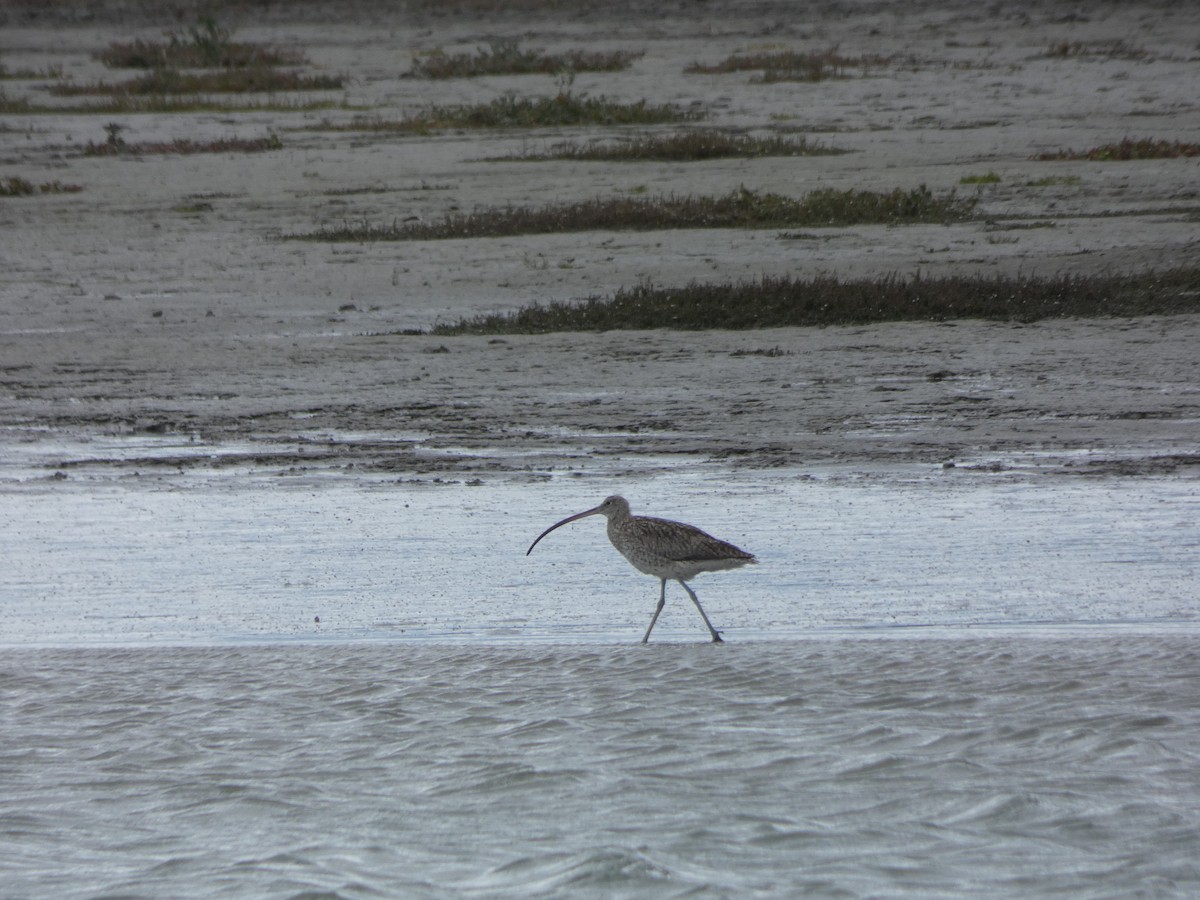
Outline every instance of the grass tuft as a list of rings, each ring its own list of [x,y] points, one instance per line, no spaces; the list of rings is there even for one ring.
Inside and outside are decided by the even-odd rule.
[[[1150,54],[1143,49],[1132,45],[1120,39],[1092,42],[1062,40],[1051,44],[1045,53],[1047,58],[1083,58],[1096,57],[1108,59],[1143,60],[1150,58]]]
[[[1043,161],[1068,160],[1119,161],[1189,157],[1200,156],[1200,143],[1189,143],[1159,139],[1138,139],[1126,138],[1117,143],[1104,145],[1083,151],[1065,150],[1036,154],[1033,159]]]
[[[595,140],[582,145],[571,141],[554,144],[546,152],[529,151],[504,157],[494,157],[492,161],[586,160],[591,161],[660,161],[687,162],[713,159],[835,155],[851,152],[843,149],[808,143],[805,139],[791,140],[774,136],[762,138],[711,131],[689,131],[664,136],[640,135],[613,141]]]
[[[625,70],[639,54],[622,51],[604,53],[573,50],[558,54],[549,54],[533,50],[521,50],[517,40],[494,40],[485,48],[480,48],[473,54],[447,54],[437,51],[414,58],[413,67],[405,76],[428,79],[465,78],[492,75],[543,74],[553,75],[565,72],[596,71],[607,72]]]
[[[279,70],[264,66],[247,68],[229,69],[198,73],[185,73],[170,69],[155,69],[142,76],[122,82],[112,83],[101,81],[84,84],[66,82],[53,85],[49,93],[60,96],[107,96],[184,95],[214,93],[271,93],[283,91],[336,90],[343,88],[344,80],[341,76],[316,75],[311,76],[288,70]]]
[[[0,197],[21,197],[42,194],[76,193],[83,190],[82,185],[72,184],[65,184],[58,180],[36,184],[26,179],[19,177],[11,176],[0,180]]]
[[[232,30],[221,26],[212,16],[201,16],[195,25],[187,27],[186,34],[167,32],[168,43],[160,43],[136,40],[131,43],[115,43],[93,55],[107,67],[149,69],[174,67],[179,68],[251,68],[277,66],[292,66],[304,64],[307,60],[302,52],[278,50],[264,45],[232,41]]]
[[[109,133],[108,139],[102,143],[89,142],[83,150],[84,156],[119,156],[164,155],[169,154],[188,155],[202,153],[248,153],[281,150],[284,146],[278,136],[272,134],[262,138],[245,139],[239,138],[226,138],[203,142],[180,138],[169,142],[157,142],[130,144],[119,137],[121,127],[111,123],[106,129]]]
[[[672,105],[651,105],[645,99],[634,103],[622,103],[603,97],[560,93],[550,98],[522,98],[509,93],[486,103],[474,105],[431,105],[414,115],[397,120],[357,117],[347,124],[324,123],[309,129],[321,131],[357,131],[419,133],[448,129],[518,128],[593,125],[641,125],[679,122],[702,118],[702,113],[687,111]]]
[[[909,191],[897,189],[889,193],[854,190],[840,191],[829,189],[815,191],[798,200],[773,193],[763,193],[742,188],[722,197],[664,195],[645,197],[598,198],[569,204],[540,207],[493,207],[470,213],[452,214],[437,222],[395,223],[385,226],[347,224],[310,233],[288,235],[292,239],[342,242],[424,240],[492,237],[601,230],[652,230],[702,228],[759,228],[822,227],[867,224],[902,224],[958,221],[969,217],[975,201],[957,198],[953,193],[937,198],[925,186]]]
[[[993,184],[1000,183],[1001,179],[994,171],[989,171],[980,175],[973,175],[965,176],[960,179],[959,184],[964,185],[970,185]]]
[[[853,67],[865,70],[871,66],[888,65],[892,61],[886,57],[850,57],[839,54],[834,48],[822,51],[808,52],[787,51],[752,54],[735,54],[716,64],[707,66],[695,63],[686,68],[685,72],[691,74],[723,74],[744,71],[761,70],[763,74],[752,80],[763,83],[786,81],[817,82],[827,79],[848,77],[846,72]]]
[[[1065,175],[1063,176],[1047,176],[1040,178],[1027,181],[1026,185],[1032,187],[1067,186],[1074,186],[1082,184],[1082,177],[1073,175]]]
[[[23,97],[11,97],[4,91],[0,89],[0,113],[21,114],[36,111],[36,109],[28,99]]]
[[[9,70],[4,64],[0,62],[0,80],[40,80],[47,79],[51,80],[64,78],[64,71],[62,65],[51,65],[44,69],[35,70],[31,69],[25,69]]]
[[[224,97],[213,97],[202,95],[156,95],[140,96],[116,95],[99,102],[64,105],[35,105],[23,100],[10,102],[0,93],[0,112],[55,115],[73,114],[88,115],[93,114],[116,115],[139,113],[249,112],[263,111],[289,113],[322,111],[336,109],[361,111],[364,107],[341,101],[323,100],[319,101],[284,98],[230,100]]]
[[[889,275],[877,278],[844,281],[830,275],[804,279],[764,277],[759,281],[717,284],[692,283],[680,288],[666,288],[645,284],[619,291],[611,297],[591,297],[579,302],[538,304],[509,313],[480,316],[434,327],[433,334],[536,334],[560,331],[592,331],[667,328],[684,330],[733,329],[864,324],[898,321],[935,321],[971,319],[1029,322],[1047,318],[1158,315],[1200,313],[1200,269],[1184,268],[1131,275],[1063,275],[1054,277],[961,275],[934,277]]]

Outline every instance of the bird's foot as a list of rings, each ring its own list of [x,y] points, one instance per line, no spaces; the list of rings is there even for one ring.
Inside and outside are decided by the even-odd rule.
[[[714,632],[712,639],[712,643],[722,643],[724,642],[720,635]]]

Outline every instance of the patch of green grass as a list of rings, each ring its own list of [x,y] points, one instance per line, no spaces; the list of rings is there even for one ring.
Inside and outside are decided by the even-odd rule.
[[[339,197],[346,196],[407,192],[430,191],[446,191],[455,189],[452,183],[430,183],[423,180],[418,183],[407,186],[396,186],[378,185],[349,188],[333,188],[320,191],[321,196]]]
[[[59,65],[53,65],[41,70],[24,69],[10,70],[0,62],[0,80],[12,80],[59,79],[63,77],[63,67]]]
[[[0,113],[20,114],[35,111],[32,103],[26,98],[9,97],[6,92],[0,89]]]
[[[609,141],[597,140],[583,144],[564,142],[552,145],[546,152],[529,151],[504,157],[494,157],[493,161],[591,160],[598,161],[663,161],[684,162],[723,158],[745,158],[844,154],[850,151],[818,144],[810,144],[803,138],[795,140],[778,137],[753,137],[745,135],[732,135],[715,131],[689,131],[668,135],[641,135]]]
[[[1027,186],[1034,187],[1046,187],[1060,185],[1078,185],[1082,183],[1082,179],[1080,176],[1071,175],[1067,176],[1048,176],[1026,182]]]
[[[213,203],[206,201],[195,201],[188,203],[180,204],[172,208],[172,212],[188,215],[197,215],[213,211],[214,207]]]
[[[735,350],[728,353],[732,357],[759,356],[770,358],[776,358],[794,355],[793,351],[786,350],[777,346],[772,348],[758,348],[750,350]]]
[[[233,42],[232,30],[221,25],[212,17],[201,15],[195,25],[187,27],[186,33],[167,32],[168,43],[160,43],[138,40],[128,43],[111,43],[108,48],[95,54],[95,58],[109,68],[245,68],[301,65],[307,61],[303,52],[280,50],[260,44]]]
[[[58,180],[36,184],[24,178],[11,176],[0,180],[0,197],[20,197],[41,194],[75,193],[82,190],[82,186],[74,184],[65,184]]]
[[[59,83],[49,89],[52,94],[60,96],[183,95],[213,93],[273,93],[283,91],[336,90],[343,88],[344,80],[341,76],[306,75],[293,71],[259,66],[250,68],[228,69],[197,73],[186,73],[171,69],[155,69],[142,76],[122,82],[112,83],[100,81],[87,84]]]
[[[499,39],[490,42],[486,48],[478,48],[474,54],[448,54],[438,51],[415,57],[412,68],[405,76],[429,79],[465,78],[492,75],[543,74],[555,75],[564,72],[597,71],[608,72],[625,70],[639,54],[624,51],[600,52],[573,50],[557,54],[549,54],[534,50],[522,50],[516,40]]]
[[[741,188],[722,197],[662,195],[648,197],[622,196],[540,207],[493,207],[470,213],[451,214],[437,223],[346,224],[309,233],[288,235],[292,239],[328,241],[393,241],[473,238],[602,230],[655,230],[701,228],[758,228],[823,227],[868,224],[901,224],[958,221],[969,217],[975,201],[957,198],[953,193],[937,198],[924,186],[910,191],[896,190],[889,192],[818,190],[798,199]]]
[[[761,70],[762,74],[753,80],[757,82],[770,83],[781,81],[816,82],[831,78],[847,77],[847,70],[853,68],[866,69],[871,66],[889,65],[891,59],[886,57],[850,57],[839,54],[835,49],[814,52],[780,51],[751,54],[735,54],[718,63],[708,66],[696,63],[686,67],[685,72],[691,74],[721,74],[752,70]]]
[[[324,196],[331,196],[335,197],[390,193],[399,189],[383,186],[372,186],[366,187],[331,189],[324,190],[319,193]]]
[[[358,131],[420,133],[449,129],[517,128],[592,125],[640,125],[679,122],[702,118],[702,113],[688,111],[672,105],[651,105],[645,100],[624,104],[604,97],[560,93],[549,98],[523,98],[509,93],[486,103],[471,105],[431,105],[413,115],[397,120],[357,117],[349,123],[323,123],[310,129],[324,131]]]
[[[1057,228],[1057,224],[1050,220],[1016,221],[1006,220],[988,222],[984,227],[984,232],[1024,230],[1045,229]]]
[[[1033,159],[1043,161],[1070,160],[1119,161],[1189,157],[1200,156],[1200,143],[1189,143],[1159,139],[1140,139],[1126,138],[1117,143],[1103,145],[1083,151],[1066,150],[1036,154]]]
[[[24,98],[10,98],[0,91],[0,113],[31,115],[97,114],[114,115],[142,113],[245,112],[267,111],[272,112],[312,112],[337,109],[358,112],[363,111],[366,107],[333,100],[301,100],[289,98],[271,98],[262,100],[232,99],[225,97],[212,97],[201,95],[149,95],[145,96],[115,95],[98,102],[69,104],[34,104]]]
[[[434,327],[433,334],[534,334],[561,331],[599,331],[621,329],[736,329],[863,324],[897,321],[937,321],[971,319],[1029,322],[1047,318],[1188,314],[1200,313],[1200,268],[1180,268],[1164,272],[1127,275],[1063,275],[1054,277],[961,275],[935,277],[894,275],[844,281],[830,275],[803,279],[766,277],[758,281],[716,284],[692,283],[676,289],[645,284],[619,291],[611,297],[591,297],[578,302],[537,304],[510,313],[480,316]]]
[[[1061,40],[1051,44],[1044,55],[1049,58],[1086,58],[1097,57],[1109,59],[1142,60],[1150,58],[1149,53],[1120,39],[1115,40],[1086,42]]]
[[[130,144],[120,137],[121,126],[111,122],[106,128],[108,139],[102,143],[89,142],[83,150],[84,156],[113,156],[126,155],[131,156],[169,154],[187,155],[202,153],[243,153],[262,152],[282,149],[283,145],[278,136],[272,134],[262,138],[245,139],[239,138],[226,138],[209,141],[195,141],[181,138],[168,142],[157,142]]]
[[[993,184],[1000,183],[1001,179],[994,171],[988,171],[986,174],[965,176],[960,179],[959,184],[964,185],[974,185]]]

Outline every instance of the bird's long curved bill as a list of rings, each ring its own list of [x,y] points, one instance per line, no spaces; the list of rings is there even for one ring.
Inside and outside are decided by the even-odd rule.
[[[588,510],[568,517],[551,526],[541,533],[533,542],[527,551],[526,555],[529,555],[540,540],[557,528],[584,517],[595,514],[599,511],[599,507]]]

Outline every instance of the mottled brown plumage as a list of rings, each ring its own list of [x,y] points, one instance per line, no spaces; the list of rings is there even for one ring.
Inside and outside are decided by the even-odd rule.
[[[556,528],[587,516],[599,514],[607,517],[607,534],[613,546],[638,570],[659,578],[661,583],[659,604],[641,642],[646,643],[665,602],[665,586],[668,579],[678,581],[691,597],[710,632],[713,642],[723,641],[703,610],[695,593],[686,582],[700,573],[730,569],[758,561],[754,556],[693,526],[665,519],[632,515],[627,501],[622,497],[615,495],[607,498],[597,507],[569,517],[553,525],[537,537],[527,552],[527,556],[540,540]]]

